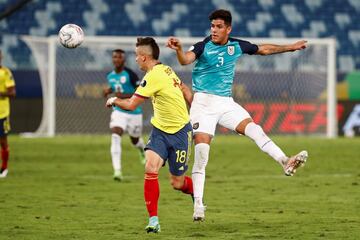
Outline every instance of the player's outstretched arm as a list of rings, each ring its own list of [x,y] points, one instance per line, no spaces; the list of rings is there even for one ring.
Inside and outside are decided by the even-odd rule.
[[[181,65],[187,65],[192,63],[195,61],[196,57],[195,53],[194,53],[191,51],[184,52],[182,49],[182,46],[180,40],[174,37],[169,37],[168,41],[166,45],[168,47],[176,51],[177,57],[178,60]]]
[[[141,104],[145,101],[145,98],[142,98],[135,95],[134,94],[131,98],[123,99],[118,98],[116,97],[112,97],[108,99],[106,103],[106,107],[109,107],[116,106],[124,110],[132,111],[134,110]]]
[[[190,107],[193,99],[193,95],[192,91],[186,84],[182,83],[181,86],[181,90],[185,99],[185,100]]]
[[[307,41],[303,40],[287,45],[263,44],[262,44],[258,46],[258,50],[256,53],[256,54],[261,55],[268,55],[282,53],[286,52],[290,52],[300,50],[302,50],[306,48]]]

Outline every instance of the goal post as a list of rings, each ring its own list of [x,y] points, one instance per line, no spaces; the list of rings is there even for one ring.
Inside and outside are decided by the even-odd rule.
[[[337,136],[336,100],[336,40],[331,38],[322,39],[308,39],[308,48],[302,51],[266,56],[244,56],[237,62],[233,93],[235,101],[247,109],[256,122],[263,126],[265,131],[270,134],[291,135],[311,135],[326,136],[330,138]],[[21,37],[31,50],[38,66],[41,80],[43,97],[43,115],[40,126],[33,135],[44,136],[53,136],[60,133],[83,133],[87,134],[108,132],[109,112],[104,106],[104,100],[101,95],[102,90],[106,85],[106,74],[112,70],[111,53],[113,49],[120,48],[126,51],[127,59],[127,66],[137,72],[141,78],[144,74],[138,68],[135,61],[135,49],[136,37],[94,36],[87,36],[81,46],[75,49],[67,49],[59,45],[57,35],[45,38],[29,36]],[[181,66],[178,62],[174,51],[165,47],[167,37],[154,37],[160,46],[160,60],[173,68],[184,82],[191,85],[191,72],[193,65]],[[256,44],[270,43],[275,44],[290,44],[300,39],[286,38],[282,39],[268,38],[242,38]],[[180,37],[184,50],[204,38]],[[150,129],[151,107],[148,102],[144,109],[144,119],[145,129]],[[226,132],[220,127],[219,131]]]
[[[43,108],[41,120],[40,124],[36,131],[32,133],[30,132],[22,133],[22,136],[29,137],[51,137],[55,136],[56,98],[56,56],[57,38],[53,37],[43,37],[25,36],[21,36],[22,40],[27,44],[30,49],[38,67],[40,78],[42,92]]]

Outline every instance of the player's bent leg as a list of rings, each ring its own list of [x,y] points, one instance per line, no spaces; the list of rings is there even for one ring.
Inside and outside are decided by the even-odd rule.
[[[143,139],[140,137],[136,137],[130,136],[131,141],[134,147],[136,147],[139,151],[139,157],[140,163],[145,164],[146,159],[145,156],[145,150],[144,152],[145,145]]]
[[[245,125],[241,123],[240,123],[238,128],[236,129],[238,133],[244,134],[253,140],[261,150],[269,155],[280,164],[283,165],[283,163],[287,161],[287,157],[283,151],[268,137],[260,126],[251,121],[246,124]]]
[[[158,174],[159,169],[161,168],[164,162],[158,154],[151,150],[146,150],[146,157],[147,159],[145,167],[144,188],[144,195],[146,207],[149,215],[149,224],[144,228],[148,233],[153,232],[155,233],[160,232],[160,226],[158,216],[158,202],[160,191],[159,189]]]
[[[191,178],[187,176],[177,176],[171,175],[170,180],[170,182],[173,188],[176,190],[182,191],[183,193],[193,195],[193,183]]]
[[[127,130],[130,136],[131,141],[134,147],[136,147],[139,151],[139,159],[141,164],[145,164],[145,155],[144,151],[145,145],[143,140],[141,136],[142,134],[143,125],[142,114],[129,114],[132,116],[129,116],[129,121],[127,126]]]

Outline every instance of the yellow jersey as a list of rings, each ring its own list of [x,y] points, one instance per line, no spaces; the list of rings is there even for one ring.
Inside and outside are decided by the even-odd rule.
[[[7,88],[15,86],[15,83],[11,72],[8,68],[0,66],[0,92],[3,93],[7,92]],[[4,118],[9,116],[10,112],[10,104],[9,97],[0,97],[0,119]]]
[[[156,64],[151,70],[147,72],[135,93],[136,96],[147,98],[151,97],[154,111],[154,114],[151,120],[153,126],[167,133],[174,134],[184,127],[189,121],[189,116],[186,103],[182,92],[180,88],[181,81],[172,69],[171,67],[163,64]]]

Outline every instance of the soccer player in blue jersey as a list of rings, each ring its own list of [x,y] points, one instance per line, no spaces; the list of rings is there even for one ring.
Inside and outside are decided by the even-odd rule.
[[[140,85],[131,98],[125,99],[121,99],[114,97],[108,99],[106,106],[116,106],[126,110],[131,110],[135,109],[147,99],[151,98],[154,110],[154,114],[151,120],[153,127],[149,140],[146,146],[146,157],[144,187],[144,197],[149,216],[149,223],[145,229],[148,233],[151,232],[156,233],[160,231],[160,227],[158,215],[158,203],[160,192],[158,178],[158,174],[161,167],[168,163],[170,172],[171,184],[175,190],[179,190],[186,194],[192,195],[193,191],[193,186],[191,178],[184,175],[188,167],[188,162],[192,140],[192,130],[186,102],[191,102],[192,98],[191,90],[182,82],[170,66],[164,65],[158,60],[160,52],[159,47],[153,38],[147,37],[137,39],[136,48],[136,61],[141,70],[145,71],[146,73]]]
[[[121,181],[123,177],[121,165],[121,154],[122,150],[121,146],[122,136],[125,130],[130,136],[130,138],[132,143],[139,151],[140,160],[144,165],[145,161],[144,149],[145,145],[141,137],[142,131],[142,110],[140,106],[130,112],[117,107],[113,107],[113,111],[111,115],[110,126],[112,132],[111,139],[111,146],[110,150],[114,172],[114,180]],[[104,89],[104,97],[108,97],[108,95],[114,93],[117,98],[128,98],[132,96],[139,84],[139,78],[133,71],[125,66],[126,57],[125,52],[121,49],[115,49],[112,53],[112,62],[115,69],[107,75],[108,88]]]
[[[0,134],[1,156],[2,164],[0,170],[0,178],[4,178],[7,176],[8,172],[9,148],[8,144],[7,135],[10,130],[10,118],[9,120],[10,112],[10,98],[16,97],[15,82],[13,76],[10,70],[1,64],[2,60],[2,53],[0,49]]]
[[[267,153],[279,163],[287,176],[293,175],[298,167],[304,164],[308,156],[307,151],[302,151],[296,155],[288,158],[283,151],[267,136],[259,125],[255,124],[247,111],[233,100],[232,95],[232,87],[235,71],[235,64],[238,58],[245,54],[269,55],[306,49],[306,41],[299,41],[289,45],[284,45],[266,44],[256,45],[244,40],[236,39],[229,36],[232,29],[232,17],[229,11],[220,9],[215,11],[210,14],[209,19],[211,22],[211,35],[202,41],[195,44],[186,52],[183,51],[181,43],[179,39],[172,37],[168,39],[167,46],[176,51],[177,57],[180,64],[185,65],[195,62],[195,64],[192,74],[194,97],[190,111],[190,116],[194,131],[195,151],[195,156],[194,165],[192,171],[192,177],[194,185],[194,212],[193,219],[196,221],[203,221],[205,217],[205,207],[203,204],[203,195],[205,179],[205,168],[208,162],[210,146],[211,140],[215,133],[215,129],[217,124],[235,131],[240,134],[247,136],[253,140],[261,150]]]

